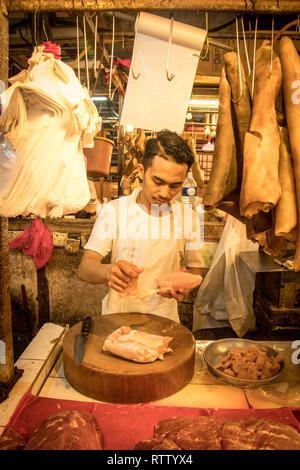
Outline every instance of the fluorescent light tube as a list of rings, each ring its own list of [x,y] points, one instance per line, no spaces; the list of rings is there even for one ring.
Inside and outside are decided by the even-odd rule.
[[[103,96],[94,96],[90,99],[92,99],[92,101],[107,101],[107,98]]]
[[[193,105],[206,106],[218,107],[219,103],[219,101],[218,99],[214,100],[204,99],[192,99],[190,100],[189,101],[189,105]]]

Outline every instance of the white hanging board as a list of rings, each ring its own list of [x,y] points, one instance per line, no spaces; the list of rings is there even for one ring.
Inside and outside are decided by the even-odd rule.
[[[192,90],[200,54],[206,35],[206,31],[198,28],[174,21],[171,36],[171,42],[169,46],[171,20],[141,11],[136,21],[135,28],[135,39],[132,59],[124,102],[120,121],[121,125],[130,125],[136,128],[157,131],[164,129],[182,133],[184,126],[188,105]],[[166,70],[168,55],[169,50],[169,75],[174,74],[172,81],[167,80]],[[139,78],[134,78],[133,74]]]

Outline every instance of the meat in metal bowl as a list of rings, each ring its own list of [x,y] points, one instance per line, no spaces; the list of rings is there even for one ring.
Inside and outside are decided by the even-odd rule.
[[[278,378],[282,371],[284,366],[284,363],[282,359],[280,371],[271,377],[260,379],[248,379],[231,376],[216,367],[220,362],[220,361],[226,357],[233,348],[239,348],[246,351],[252,346],[256,346],[260,351],[265,352],[268,358],[274,358],[279,355],[274,349],[265,344],[250,340],[230,338],[213,341],[204,349],[204,359],[210,371],[217,376],[235,385],[244,387],[245,386],[254,386],[254,387],[266,385]]]

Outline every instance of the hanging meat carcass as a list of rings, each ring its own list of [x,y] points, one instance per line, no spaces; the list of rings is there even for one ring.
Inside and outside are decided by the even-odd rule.
[[[29,60],[29,68],[9,80],[12,85],[1,95],[3,113],[0,119],[0,132],[14,150],[15,156],[10,155],[10,164],[8,169],[2,156],[0,163],[0,215],[6,217],[25,216],[31,214],[42,217],[59,217],[64,214],[78,212],[90,201],[90,195],[83,152],[83,147],[92,147],[94,135],[101,129],[101,121],[96,108],[89,96],[88,90],[82,87],[71,67],[54,58],[53,53],[44,53],[44,46],[37,46]]]
[[[295,243],[297,228],[297,209],[295,185],[294,171],[293,167],[292,158],[289,140],[289,135],[287,127],[285,127],[281,130],[280,137],[281,141],[280,146],[279,175],[281,190],[281,196],[276,207],[275,228],[275,236],[281,236],[290,241]]]
[[[292,40],[288,37],[282,37],[280,41],[280,59],[282,67],[284,104],[288,129],[294,172],[297,207],[297,218],[299,223],[300,211],[300,135],[299,131],[300,125],[300,94],[299,90],[300,78],[300,59],[297,50],[294,45]],[[296,248],[296,252],[293,266],[295,271],[300,271],[300,229],[297,233]]]
[[[279,149],[280,139],[275,106],[275,102],[281,86],[282,78],[281,66],[279,58],[275,54],[271,63],[271,47],[265,40],[262,45],[258,50],[256,56],[254,85],[253,106],[250,130],[246,133],[244,145],[244,153],[243,176],[240,198],[240,211],[241,215],[250,218],[261,210],[266,212],[272,209],[277,203],[281,194],[278,171],[279,157]]]

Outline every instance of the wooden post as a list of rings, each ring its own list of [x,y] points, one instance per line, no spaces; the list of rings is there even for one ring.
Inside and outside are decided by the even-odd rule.
[[[14,362],[12,332],[12,321],[10,295],[9,251],[8,234],[8,219],[0,217],[0,385],[6,385],[10,383],[14,374]],[[7,86],[8,74],[8,48],[9,44],[8,33],[8,22],[4,5],[0,1],[0,76],[1,84]]]

